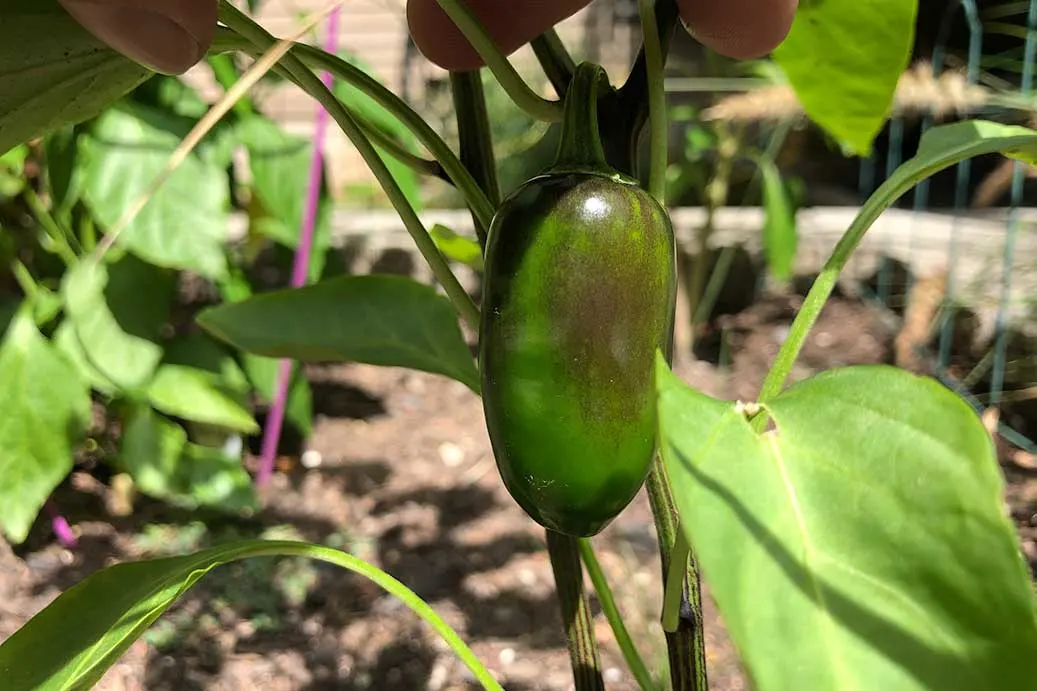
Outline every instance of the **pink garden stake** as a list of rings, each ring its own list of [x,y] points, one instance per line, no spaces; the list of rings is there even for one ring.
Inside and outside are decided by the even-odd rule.
[[[294,257],[291,287],[301,287],[307,283],[322,179],[324,145],[328,123],[328,115],[325,109],[318,104],[316,113],[313,149],[305,209],[298,247]],[[264,487],[272,476],[276,454],[282,430],[293,363],[289,358],[280,361],[272,404],[266,423],[262,442],[260,464],[256,478],[256,486]],[[340,9],[336,7],[329,16],[323,49],[328,53],[335,54],[337,50],[337,27]],[[332,75],[325,71],[321,76],[323,83],[330,88],[332,83]]]

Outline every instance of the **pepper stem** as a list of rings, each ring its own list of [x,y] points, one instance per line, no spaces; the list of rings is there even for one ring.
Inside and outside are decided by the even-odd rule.
[[[589,604],[583,581],[583,573],[578,539],[547,529],[546,534],[549,555],[556,583],[556,588],[566,630],[571,663],[574,677],[575,691],[604,691],[604,684],[601,672],[601,664],[593,627]]]
[[[577,66],[565,96],[561,138],[554,170],[571,170],[590,169],[599,171],[611,169],[606,159],[599,132],[598,117],[599,84],[609,87],[607,74],[601,66],[590,62],[584,62]]]

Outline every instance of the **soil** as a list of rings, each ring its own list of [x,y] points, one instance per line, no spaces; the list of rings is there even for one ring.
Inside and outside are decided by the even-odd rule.
[[[112,513],[119,504],[109,485],[87,472],[77,472],[53,498],[78,533],[78,547],[69,550],[54,542],[47,520],[38,521],[28,542],[13,551],[0,541],[0,639],[4,638],[63,590],[100,567],[121,560],[188,550],[234,537],[286,534],[341,547],[387,570],[432,604],[510,691],[564,691],[573,685],[542,532],[525,517],[502,488],[490,451],[478,399],[461,385],[439,377],[395,369],[348,365],[309,368],[319,415],[305,455],[285,453],[263,509],[248,520],[185,511],[137,498],[130,516]],[[97,688],[108,691],[165,690],[468,689],[476,685],[450,651],[409,610],[368,582],[335,568],[299,561],[254,560],[221,568],[202,581],[114,666]],[[655,673],[661,677],[665,658],[658,618],[661,588],[655,531],[643,493],[594,543],[632,635]],[[731,399],[753,399],[799,304],[796,296],[771,296],[716,322],[713,334],[724,334],[723,365],[679,357],[674,369],[688,382],[710,394]],[[830,301],[806,346],[793,379],[836,366],[890,361],[894,332],[885,313],[845,297]],[[1028,555],[1036,559],[1037,473],[1006,446],[1002,455],[1009,485],[1008,498]],[[706,622],[711,688],[724,691],[748,688],[707,591]],[[593,603],[607,686],[612,691],[635,690],[604,616]]]

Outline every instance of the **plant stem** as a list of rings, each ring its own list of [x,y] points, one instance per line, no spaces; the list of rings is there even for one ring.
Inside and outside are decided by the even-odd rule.
[[[54,250],[67,266],[71,266],[78,262],[78,256],[72,245],[68,234],[58,225],[36,193],[30,186],[25,185],[22,196],[39,225],[54,244]]]
[[[282,59],[294,82],[324,106],[356,148],[392,203],[412,238],[457,311],[470,327],[477,329],[479,324],[479,313],[474,303],[460,284],[406,197],[374,147],[345,107],[299,59],[289,51]],[[219,20],[249,40],[268,43],[272,38],[268,32],[225,0],[220,5]]]
[[[451,86],[458,128],[460,159],[465,168],[470,172],[490,203],[496,208],[500,203],[500,193],[490,125],[480,71],[450,72]],[[488,227],[470,206],[480,245],[485,247]]]
[[[463,0],[438,0],[440,6],[462,33],[494,75],[503,89],[517,106],[535,119],[553,122],[560,122],[562,115],[561,102],[550,101],[536,94],[524,81],[507,59],[500,51],[479,20]]]
[[[240,75],[230,56],[223,54],[210,55],[207,61],[212,69],[214,78],[226,92],[240,79]],[[246,99],[240,99],[235,102],[233,108],[239,116],[248,116],[255,113],[252,103]]]
[[[575,70],[575,63],[553,27],[531,41],[531,46],[549,81],[560,98],[564,99],[567,90]]]
[[[443,169],[448,179],[461,191],[470,207],[477,213],[485,224],[489,224],[494,209],[470,174],[443,139],[405,102],[369,75],[342,59],[310,45],[295,43],[289,53],[297,56],[308,66],[329,71],[338,79],[351,85],[383,107],[407,127],[436,160]],[[221,27],[218,32],[219,50],[239,50],[257,58],[277,41],[269,33],[254,42]]]
[[[608,88],[608,79],[604,69],[594,63],[584,62],[577,67],[565,100],[565,107],[557,158],[551,169],[557,172],[587,170],[598,172],[609,168],[599,131],[598,116],[599,93]]]
[[[691,333],[691,344],[694,348],[696,325],[695,317],[701,316],[703,321],[708,318],[708,314],[701,314],[699,308],[705,290],[709,272],[709,253],[710,241],[715,228],[715,218],[717,211],[723,207],[727,201],[733,163],[737,155],[739,138],[729,132],[722,123],[718,123],[719,136],[717,148],[717,158],[713,176],[707,184],[705,190],[705,221],[696,235],[698,250],[693,264],[688,293],[689,312],[692,316]]]
[[[689,551],[687,563],[682,585],[683,590],[676,629],[665,633],[668,653],[672,691],[708,691],[708,686],[702,611],[700,578],[694,554]],[[657,455],[647,480],[646,486],[653,513],[655,517],[660,550],[662,574],[665,581],[669,576],[671,568],[671,556],[680,528],[679,515],[661,457]]]
[[[671,633],[677,630],[679,619],[682,596],[684,588],[684,578],[691,551],[687,538],[683,530],[677,530],[673,547],[670,554],[670,561],[664,585],[664,594],[662,624],[664,632]]]
[[[643,44],[645,63],[648,103],[650,150],[650,161],[647,190],[662,205],[666,205],[665,190],[666,178],[668,128],[664,82],[664,60],[655,15],[655,0],[639,0],[639,8],[644,35]]]
[[[546,533],[548,550],[568,641],[568,645],[575,683],[575,691],[604,691],[600,660],[587,597],[584,588],[578,539],[548,529]]]
[[[11,263],[11,271],[15,281],[24,294],[25,298],[30,300],[35,297],[39,290],[39,286],[24,263],[18,259],[14,259]]]
[[[434,159],[427,159],[410,151],[394,137],[362,115],[350,110],[350,114],[357,122],[363,132],[369,137],[373,144],[380,148],[386,153],[418,174],[439,178],[447,182],[451,182],[442,165]],[[285,78],[291,80],[290,72],[282,65],[275,65],[272,70]]]
[[[672,691],[708,691],[699,573],[688,543],[680,528],[680,518],[661,458],[657,453],[647,481],[647,487],[659,538],[662,571],[665,587],[662,619],[667,644]],[[668,125],[663,77],[666,51],[675,19],[669,19],[673,3],[665,0],[659,4],[663,12],[656,13],[657,0],[639,0],[639,8],[644,35],[643,46],[635,70],[639,70],[638,83],[644,85],[650,130],[650,164],[648,174],[648,190],[661,204],[666,205],[665,183]]]
[[[653,691],[655,684],[627,629],[616,604],[612,593],[589,539],[580,539],[579,544],[581,556],[604,613],[611,627],[628,667],[643,691]]]
[[[618,91],[614,102],[604,111],[609,116],[602,121],[603,137],[615,147],[613,162],[622,171],[632,175],[641,134],[648,115],[648,77],[646,48],[644,42],[627,80]],[[654,9],[660,52],[665,60],[678,20],[678,12],[675,0],[657,0]]]
[[[302,225],[294,258],[291,280],[291,287],[301,287],[307,283],[312,252],[313,241],[323,181],[323,154],[328,126],[328,112],[318,104],[316,113],[312,155]],[[282,359],[279,364],[271,408],[264,427],[259,466],[255,482],[257,487],[264,488],[272,477],[285,416],[290,383],[294,366],[291,359]],[[325,50],[330,53],[336,52],[338,23],[340,8],[336,7],[329,16],[325,41]],[[321,75],[321,82],[330,89],[332,82],[332,74],[326,72]]]

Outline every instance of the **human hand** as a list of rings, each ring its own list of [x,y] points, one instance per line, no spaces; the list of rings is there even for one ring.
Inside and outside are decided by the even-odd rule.
[[[171,0],[158,4],[151,0],[59,0],[63,7],[88,30],[108,45],[153,70],[169,74],[181,74],[203,58],[213,38],[217,22],[217,0]],[[782,41],[791,25],[798,0],[678,0],[681,18],[691,34],[710,48],[734,58],[746,59],[765,55]],[[591,0],[467,0],[503,53],[511,53],[550,27],[586,6]],[[481,67],[482,61],[439,6],[438,0],[408,0],[407,15],[410,30],[419,49],[433,62],[447,69],[466,70]]]
[[[690,33],[702,43],[722,54],[739,59],[756,58],[770,52],[786,37],[799,0],[677,0],[682,21]],[[509,54],[551,27],[589,4],[590,0],[466,0],[503,53]],[[408,0],[407,15],[410,31],[419,50],[431,61],[446,69],[460,71],[482,67],[483,61],[439,6],[438,0]]]

